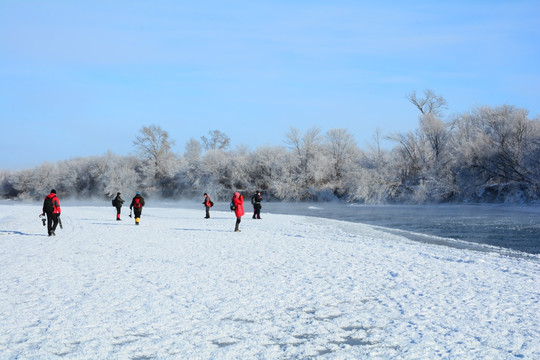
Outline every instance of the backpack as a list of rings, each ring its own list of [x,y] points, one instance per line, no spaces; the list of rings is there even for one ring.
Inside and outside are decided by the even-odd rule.
[[[140,198],[136,197],[134,200],[134,208],[141,208],[141,205]]]
[[[233,202],[231,200],[230,206],[230,210],[233,211],[236,209],[236,208]]]
[[[213,207],[214,204],[210,199],[209,203],[210,207]]]
[[[114,206],[115,208],[116,204],[116,198],[112,200],[112,206]]]
[[[45,199],[43,207],[46,213],[53,213],[54,209],[54,207],[53,202],[51,197],[47,196]]]

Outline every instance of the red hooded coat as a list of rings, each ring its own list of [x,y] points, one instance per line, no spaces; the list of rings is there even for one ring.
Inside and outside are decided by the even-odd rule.
[[[232,200],[233,203],[235,207],[235,214],[237,218],[238,218],[244,215],[243,200],[244,199],[242,195],[239,194],[241,193],[236,192],[233,197]]]

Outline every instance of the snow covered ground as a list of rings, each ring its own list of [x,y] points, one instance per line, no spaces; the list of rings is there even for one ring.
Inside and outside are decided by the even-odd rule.
[[[414,242],[367,225],[314,218],[263,213],[263,220],[254,220],[248,215],[243,218],[240,234],[233,232],[235,218],[232,213],[214,211],[210,220],[203,219],[204,210],[146,207],[138,227],[134,225],[124,209],[123,222],[116,222],[113,207],[63,206],[63,230],[57,229],[57,237],[48,237],[38,218],[40,205],[0,205],[0,358],[140,359],[163,358],[202,359],[378,358],[427,359],[540,359],[540,261],[537,257],[522,258]]]

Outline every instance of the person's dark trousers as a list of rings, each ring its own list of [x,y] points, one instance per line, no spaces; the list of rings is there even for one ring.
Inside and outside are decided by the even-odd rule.
[[[239,226],[241,221],[241,217],[237,217],[236,223],[235,226],[235,232],[239,232],[240,230],[239,231]]]
[[[142,212],[142,209],[140,208],[134,208],[134,214],[135,220],[135,224],[138,225],[139,223]]]
[[[210,218],[210,208],[209,206],[205,206],[206,211],[206,215],[205,218]]]
[[[58,214],[54,213],[47,213],[47,222],[48,234],[49,236],[54,235],[54,233],[58,224]]]
[[[254,212],[253,216],[254,220],[255,218],[260,219],[260,217],[261,205],[259,205],[255,204],[254,207]]]
[[[116,208],[117,210],[117,220],[120,220],[121,209],[122,208],[117,206]]]

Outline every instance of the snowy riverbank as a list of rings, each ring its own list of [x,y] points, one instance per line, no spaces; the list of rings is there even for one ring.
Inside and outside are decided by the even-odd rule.
[[[124,208],[123,222],[115,222],[113,207],[63,206],[63,230],[57,229],[57,237],[48,237],[38,218],[40,206],[18,205],[0,205],[0,350],[1,358],[181,358],[212,359],[229,358],[305,358],[316,357],[334,359],[365,358],[424,358],[485,359],[540,358],[540,262],[536,259],[525,259],[414,242],[367,225],[307,217],[265,214],[261,221],[243,217],[240,233],[233,233],[235,217],[229,212],[213,212],[210,220],[203,219],[204,211],[168,208],[144,208],[140,226],[133,225]]]

